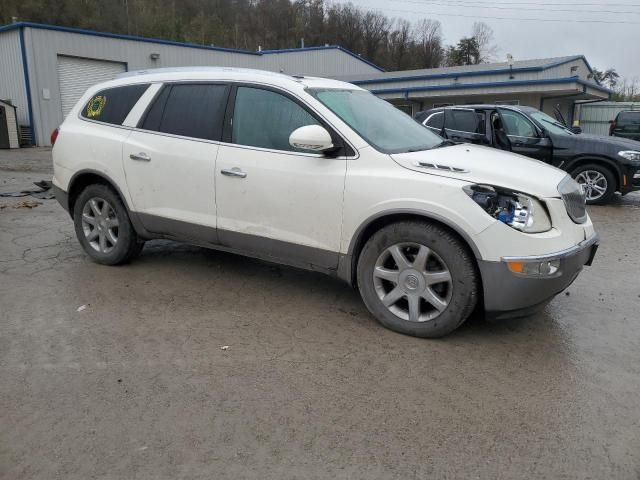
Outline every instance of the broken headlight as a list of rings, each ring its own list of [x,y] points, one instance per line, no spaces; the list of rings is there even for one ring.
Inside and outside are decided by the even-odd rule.
[[[551,229],[551,223],[548,213],[540,201],[528,195],[488,185],[468,185],[462,188],[468,196],[472,199],[487,213],[492,217],[508,225],[517,230],[527,233],[538,233],[547,231]]]

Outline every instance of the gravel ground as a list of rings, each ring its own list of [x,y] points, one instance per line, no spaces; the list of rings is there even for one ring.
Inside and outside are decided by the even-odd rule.
[[[443,479],[640,479],[640,258],[638,254],[640,195],[634,194],[590,211],[603,240],[594,265],[541,313],[526,319],[489,323],[474,317],[450,337],[435,341],[402,336],[381,328],[366,311],[356,292],[332,278],[223,253],[162,241],[150,242],[137,262],[121,267],[101,267],[86,258],[74,237],[70,219],[54,200],[42,200],[35,208],[17,207],[24,199],[0,199],[0,479],[210,479],[214,478],[305,479]],[[0,153],[0,192],[13,191],[50,176],[49,152],[44,148]]]

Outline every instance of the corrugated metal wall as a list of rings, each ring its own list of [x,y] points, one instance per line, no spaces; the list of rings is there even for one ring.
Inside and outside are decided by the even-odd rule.
[[[11,31],[0,34],[0,59],[3,61],[0,65],[0,99],[10,100],[17,108],[18,123],[22,125],[28,124],[28,113],[26,91],[22,66],[19,33],[18,31]]]
[[[375,68],[338,49],[323,49],[298,52],[256,54],[232,52],[105,37],[37,28],[25,28],[24,32],[31,78],[31,88],[37,140],[38,145],[49,145],[49,133],[61,123],[63,116],[57,67],[59,55],[126,63],[128,71],[141,69],[188,66],[228,66],[252,68],[320,76],[342,75],[347,71],[354,73],[378,72]],[[156,61],[149,58],[152,53],[160,55]],[[51,95],[46,99],[45,91]],[[5,32],[0,37],[7,36]]]
[[[614,119],[619,112],[625,110],[640,110],[640,103],[626,102],[598,102],[596,103],[580,105],[576,114],[583,132],[598,135],[609,135],[609,121]]]

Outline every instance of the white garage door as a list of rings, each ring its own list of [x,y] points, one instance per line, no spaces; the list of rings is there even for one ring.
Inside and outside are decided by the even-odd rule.
[[[113,79],[118,75],[126,71],[126,65],[123,63],[79,58],[63,56],[58,56],[58,72],[62,110],[63,116],[65,117],[88,88],[97,83]]]

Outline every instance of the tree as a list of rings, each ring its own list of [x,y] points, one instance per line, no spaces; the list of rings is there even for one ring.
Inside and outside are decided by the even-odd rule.
[[[616,86],[620,77],[614,68],[610,68],[604,71],[600,71],[596,69],[593,69],[593,76],[597,83],[608,86],[609,88],[614,89]]]
[[[448,47],[447,52],[447,66],[474,65],[479,63],[480,55],[479,47],[476,39],[472,37],[465,37],[460,40],[457,45]]]
[[[442,35],[442,29],[441,24],[438,20],[424,19],[416,24],[414,31],[415,40],[419,53],[420,63],[419,68],[436,68],[441,66],[443,58]]]
[[[412,64],[411,51],[414,45],[412,40],[411,29],[411,23],[406,20],[397,20],[395,29],[390,32],[388,36],[387,49],[387,58],[384,60],[387,65],[395,70],[403,70],[408,68]]]
[[[494,33],[492,28],[484,22],[474,22],[472,29],[472,36],[476,41],[478,48],[479,54],[477,58],[477,63],[486,63],[494,60],[497,55],[499,49],[494,43]]]
[[[366,58],[376,58],[380,46],[383,40],[387,38],[388,32],[390,25],[390,20],[381,13],[368,11],[364,15],[362,18],[362,23],[364,54]]]

